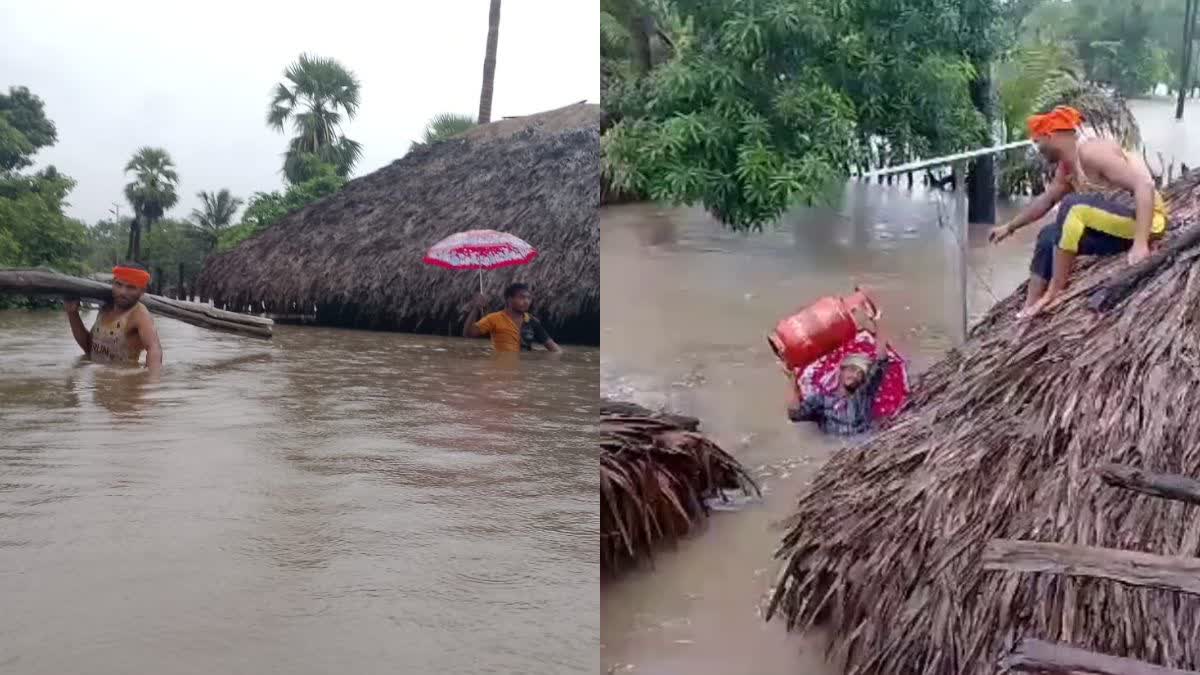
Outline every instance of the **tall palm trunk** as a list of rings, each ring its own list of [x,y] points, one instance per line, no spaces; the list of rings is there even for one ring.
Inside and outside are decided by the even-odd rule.
[[[137,214],[131,219],[126,258],[127,261],[135,261],[135,254],[140,255],[140,217]]]
[[[1185,13],[1183,31],[1183,40],[1181,52],[1181,64],[1179,74],[1179,91],[1175,116],[1177,120],[1182,119],[1184,108],[1184,102],[1186,94],[1191,88],[1191,80],[1192,45],[1196,20],[1196,0],[1185,0]]]
[[[491,0],[489,15],[489,24],[483,73],[483,77],[478,118],[478,124],[485,124],[490,123],[493,94],[501,0]]]

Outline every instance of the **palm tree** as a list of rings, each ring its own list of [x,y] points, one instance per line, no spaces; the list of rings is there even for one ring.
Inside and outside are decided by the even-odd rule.
[[[207,245],[210,252],[216,247],[221,232],[233,224],[233,219],[237,211],[243,203],[242,199],[233,197],[228,189],[222,189],[215,194],[205,191],[197,193],[202,203],[202,209],[193,209],[191,216],[195,232]]]
[[[289,120],[296,135],[290,142],[286,153],[283,171],[289,182],[296,184],[306,179],[311,162],[306,155],[335,167],[339,176],[347,177],[362,154],[361,145],[341,134],[342,119],[353,119],[360,105],[360,84],[354,74],[334,59],[302,54],[284,72],[285,81],[277,83],[267,116],[268,125],[282,133]]]
[[[429,120],[425,128],[422,141],[414,142],[410,147],[410,151],[459,135],[476,126],[475,118],[470,116],[452,113],[439,113]]]
[[[130,229],[130,237],[127,258],[137,262],[141,255],[141,233],[143,228],[148,229],[178,202],[178,196],[176,190],[179,180],[174,163],[167,151],[160,148],[142,147],[134,155],[125,167],[125,173],[134,172],[135,180],[125,185],[124,194],[135,212]]]
[[[493,97],[494,84],[501,0],[491,0],[489,15],[489,26],[487,38],[480,103],[478,118],[478,124],[488,124],[491,120],[491,112]]]

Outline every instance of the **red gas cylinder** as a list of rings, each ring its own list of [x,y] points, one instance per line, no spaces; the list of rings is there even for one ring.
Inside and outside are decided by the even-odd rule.
[[[860,308],[873,320],[879,317],[878,311],[866,293],[856,289],[855,293],[844,298],[826,297],[820,299],[798,313],[780,321],[768,339],[771,348],[790,370],[802,369],[824,355],[853,339],[860,329],[853,315],[853,309]]]

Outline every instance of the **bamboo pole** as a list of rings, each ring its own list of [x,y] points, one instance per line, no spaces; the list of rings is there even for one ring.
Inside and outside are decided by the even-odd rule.
[[[1157,497],[1200,505],[1200,481],[1185,476],[1150,472],[1132,466],[1117,464],[1107,464],[1097,469],[1101,477],[1107,485],[1123,488]]]
[[[174,300],[147,293],[142,296],[141,302],[151,312],[207,329],[265,339],[271,339],[274,321],[266,318],[221,310],[203,304]],[[0,268],[0,293],[89,298],[105,302],[111,302],[111,285],[101,282],[67,275],[45,268]]]
[[[1107,579],[1127,584],[1200,595],[1200,558],[1176,557],[1113,549],[1027,541],[995,539],[987,542],[982,559],[984,569],[990,571],[1046,573]]]
[[[1002,660],[1002,670],[1049,673],[1092,673],[1098,675],[1200,675],[1194,671],[1188,671],[1160,666],[1124,657],[1113,656],[1084,650],[1064,644],[1024,638],[1011,653]]]

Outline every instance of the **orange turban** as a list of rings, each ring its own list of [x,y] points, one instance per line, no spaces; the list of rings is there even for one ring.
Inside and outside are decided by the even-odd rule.
[[[148,287],[150,280],[150,274],[143,270],[127,267],[118,266],[113,269],[113,279],[144,290]]]
[[[1069,106],[1058,106],[1048,113],[1030,116],[1028,120],[1028,127],[1032,137],[1043,136],[1062,131],[1072,131],[1078,128],[1084,120],[1079,111]]]

